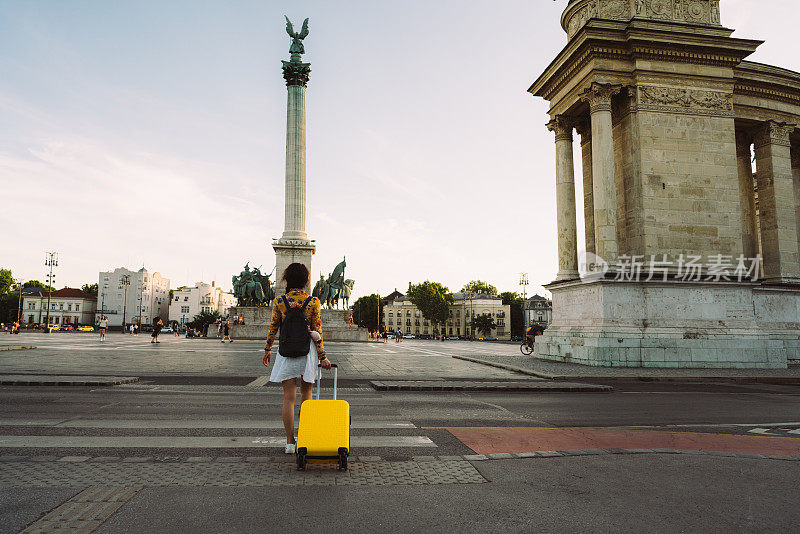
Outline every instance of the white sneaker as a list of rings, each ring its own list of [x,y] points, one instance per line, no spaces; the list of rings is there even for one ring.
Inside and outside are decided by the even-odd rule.
[[[285,446],[285,454],[295,454],[296,452],[296,444],[291,444],[287,443]]]

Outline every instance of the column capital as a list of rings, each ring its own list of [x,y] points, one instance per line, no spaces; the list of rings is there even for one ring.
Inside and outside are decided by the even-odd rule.
[[[736,137],[736,148],[737,156],[746,157],[750,158],[751,156],[750,146],[753,144],[753,136],[751,132],[747,131],[737,130],[735,135]]]
[[[754,144],[757,149],[769,144],[790,147],[790,136],[797,125],[770,120],[756,127],[753,133]]]
[[[593,82],[590,87],[585,90],[581,97],[585,101],[589,103],[591,113],[602,111],[611,111],[611,100],[612,96],[618,93],[622,90],[623,86],[619,85],[598,83],[599,82]]]
[[[566,140],[571,142],[573,138],[572,137],[573,121],[568,117],[564,115],[556,115],[551,121],[546,124],[546,127],[551,131],[555,133],[555,140],[557,141]]]
[[[310,63],[306,63],[291,61],[282,61],[283,67],[283,74],[287,87],[292,86],[299,86],[306,87],[310,77]]]

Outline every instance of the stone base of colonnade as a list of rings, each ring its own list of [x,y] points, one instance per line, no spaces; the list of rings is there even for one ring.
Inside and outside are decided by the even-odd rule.
[[[735,283],[639,282],[624,282],[608,280],[576,281],[554,283],[546,287],[552,292],[553,320],[543,336],[536,338],[535,356],[541,359],[605,367],[719,368],[781,368],[800,363],[800,288]]]

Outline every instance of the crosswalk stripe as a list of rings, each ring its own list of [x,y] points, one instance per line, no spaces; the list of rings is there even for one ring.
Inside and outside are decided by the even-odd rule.
[[[247,384],[247,387],[261,387],[266,385],[269,380],[269,376],[264,375],[266,376],[260,376],[251,382]]]
[[[235,419],[215,420],[180,419],[153,419],[149,420],[137,419],[75,419],[71,420],[57,419],[4,419],[0,421],[0,426],[34,426],[68,428],[128,429],[156,428],[161,429],[239,429],[244,428],[267,429],[283,429],[283,424],[280,419],[268,420]],[[396,429],[417,428],[413,423],[405,421],[356,420],[351,423],[351,429]]]
[[[280,447],[285,445],[285,436],[215,436],[211,437],[185,436],[37,436],[16,435],[18,436],[0,436],[0,447],[7,448],[208,448],[247,448]],[[430,438],[423,436],[350,436],[351,447],[371,448],[382,447],[438,447]]]

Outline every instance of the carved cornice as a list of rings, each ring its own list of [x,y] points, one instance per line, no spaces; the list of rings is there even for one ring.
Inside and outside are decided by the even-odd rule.
[[[734,93],[740,95],[744,95],[778,101],[800,106],[800,93],[781,90],[770,84],[763,84],[740,82],[734,84]]]
[[[283,67],[283,74],[287,87],[292,86],[299,86],[306,87],[310,76],[310,63],[305,63],[290,61],[282,61]]]
[[[787,147],[791,147],[790,135],[798,125],[774,121],[767,121],[754,130],[754,148],[760,148],[767,145],[775,145]]]
[[[638,107],[642,110],[701,115],[734,117],[732,94],[724,92],[670,87],[638,85]]]
[[[573,124],[570,119],[562,115],[557,115],[554,119],[547,123],[547,129],[555,133],[555,141],[572,141],[573,137],[572,136]]]
[[[716,26],[721,26],[719,6],[719,0],[579,0],[569,5],[562,16],[562,26],[571,39],[592,18],[627,21],[636,18],[643,18],[680,23],[701,24]]]
[[[741,57],[733,55],[725,55],[696,52],[691,52],[681,49],[658,48],[654,47],[637,45],[631,48],[631,56],[640,59],[645,59],[712,66],[730,67],[734,67],[741,62]]]
[[[604,84],[593,82],[589,88],[585,90],[581,97],[584,101],[588,102],[592,114],[603,111],[611,112],[612,108],[611,102],[612,96],[620,92],[623,86],[622,85]]]

